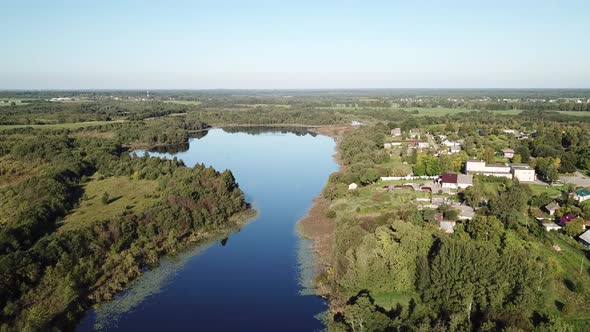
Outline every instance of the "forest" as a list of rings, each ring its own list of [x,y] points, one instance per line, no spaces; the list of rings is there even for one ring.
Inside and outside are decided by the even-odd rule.
[[[249,209],[231,171],[219,172],[202,164],[189,169],[179,160],[167,160],[130,154],[129,147],[135,144],[147,146],[188,141],[188,131],[206,128],[200,121],[171,118],[151,122],[143,120],[74,131],[67,129],[51,130],[13,129],[0,132],[2,139],[0,162],[0,253],[0,330],[40,331],[71,329],[84,311],[92,305],[111,298],[146,269],[157,265],[160,257],[178,251],[191,244],[234,231],[240,227],[241,221],[232,217]],[[143,192],[120,211],[113,211],[114,201],[129,199],[136,190]],[[129,185],[130,192],[122,191],[121,185]]]

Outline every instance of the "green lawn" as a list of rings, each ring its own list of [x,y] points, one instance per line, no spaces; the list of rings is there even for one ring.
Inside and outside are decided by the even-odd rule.
[[[415,191],[411,189],[402,189],[389,192],[383,188],[385,182],[381,182],[364,187],[360,187],[354,191],[349,191],[349,194],[342,198],[335,200],[332,204],[332,209],[339,214],[350,216],[356,214],[361,215],[369,215],[380,214],[398,209],[403,206],[412,206],[416,205],[416,197],[430,197],[429,193],[421,191]]]
[[[374,299],[376,305],[382,307],[387,310],[390,310],[394,308],[399,304],[403,307],[407,308],[410,302],[414,297],[418,297],[418,294],[413,293],[409,292],[402,293],[398,292],[389,292],[387,293],[371,293]]]
[[[35,125],[0,125],[0,131],[5,130],[19,128],[24,128],[29,127],[37,129],[75,129],[103,125],[112,123],[123,122],[123,120],[118,120],[114,121],[90,121],[86,122],[64,123],[57,124]]]
[[[548,236],[552,243],[560,247],[561,251],[557,252],[549,246],[545,247],[547,257],[554,268],[556,276],[553,280],[551,289],[545,290],[550,293],[548,308],[553,308],[555,314],[559,312],[557,306],[560,303],[569,305],[571,312],[563,313],[566,319],[576,327],[576,331],[587,331],[590,327],[590,297],[590,262],[584,254],[584,248],[575,240],[555,232],[550,232]],[[581,289],[571,289],[571,287],[581,287]]]
[[[201,101],[182,100],[167,100],[166,103],[176,104],[183,105],[200,105]]]
[[[560,195],[561,193],[564,188],[563,186],[558,187],[548,186],[550,185],[532,184],[528,184],[529,188],[533,191],[533,195],[537,196],[542,194],[545,193],[549,196],[552,197]]]
[[[291,108],[291,105],[287,104],[236,104],[236,106],[252,108],[261,107],[274,107],[287,108]]]
[[[391,156],[389,161],[385,163],[377,165],[380,168],[385,168],[390,171],[389,176],[403,176],[407,175],[412,172],[412,167],[408,164],[404,164],[401,160],[400,153],[401,149],[394,149],[390,150]]]
[[[590,117],[590,112],[571,111],[570,111],[558,111],[558,113],[571,116],[588,117]]]
[[[460,113],[465,113],[474,111],[478,110],[457,109],[451,108],[399,108],[411,113],[418,110],[418,114],[415,116],[441,116],[452,115]],[[515,115],[519,114],[522,110],[497,110],[495,111],[490,111],[496,114],[503,115]]]
[[[158,186],[157,181],[149,180],[132,180],[127,177],[112,177],[101,180],[94,178],[84,186],[84,191],[86,199],[83,198],[78,207],[73,212],[66,216],[63,222],[62,230],[73,229],[95,221],[113,218],[121,214],[126,211],[135,212],[140,212],[151,206],[158,198],[156,190]],[[108,204],[103,204],[102,197],[106,191],[109,195],[110,199]]]

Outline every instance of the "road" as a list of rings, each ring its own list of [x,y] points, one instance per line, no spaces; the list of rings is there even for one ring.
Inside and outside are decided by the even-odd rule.
[[[576,186],[590,187],[590,177],[587,176],[579,172],[577,172],[572,176],[560,176],[559,178],[561,182],[565,184],[569,184],[570,183],[575,185]]]

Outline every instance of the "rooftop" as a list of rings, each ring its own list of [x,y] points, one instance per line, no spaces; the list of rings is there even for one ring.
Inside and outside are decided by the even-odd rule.
[[[459,174],[458,176],[457,183],[464,184],[468,184],[472,185],[473,183],[473,177],[474,176],[470,175]]]
[[[506,164],[498,163],[495,163],[491,164],[487,164],[486,167],[510,167]]]
[[[514,168],[527,169],[531,169],[531,168],[528,164],[518,163],[513,163],[509,165],[511,166],[510,167]]]
[[[581,235],[578,237],[587,243],[590,243],[590,230],[589,230],[585,232]]]
[[[441,175],[441,179],[442,183],[454,183],[454,184],[458,183],[458,174],[452,173],[446,173]]]
[[[559,208],[560,207],[558,203],[554,201],[545,206],[545,208],[549,211],[555,210]]]

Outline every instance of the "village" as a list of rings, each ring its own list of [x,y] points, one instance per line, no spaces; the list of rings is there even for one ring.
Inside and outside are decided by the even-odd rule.
[[[549,183],[539,177],[534,167],[520,161],[514,149],[508,148],[499,149],[493,158],[498,162],[490,163],[480,159],[469,159],[463,149],[463,140],[459,139],[454,140],[445,134],[421,133],[417,128],[404,131],[400,128],[393,128],[382,148],[388,152],[393,160],[407,160],[414,156],[414,165],[421,156],[437,158],[462,155],[462,159],[459,172],[446,172],[438,174],[415,174],[415,164],[412,171],[406,166],[407,173],[381,177],[371,188],[375,191],[404,196],[407,202],[408,196],[413,197],[415,205],[424,214],[428,214],[443,232],[453,233],[457,223],[463,220],[471,220],[475,215],[477,209],[484,205],[485,201],[470,205],[464,195],[475,186],[493,186],[493,182],[511,181],[527,185],[539,192],[548,203],[531,208],[530,214],[548,231],[559,231],[563,229],[574,229],[565,233],[578,238],[580,243],[590,248],[590,200],[587,205],[583,203],[590,198],[590,191],[587,187],[575,185],[576,181],[567,181],[568,177],[563,177],[565,183]],[[535,134],[504,128],[503,133],[514,137],[519,140],[524,140]],[[347,189],[356,191],[360,186],[352,182]],[[403,165],[410,166],[408,161],[402,161]]]

